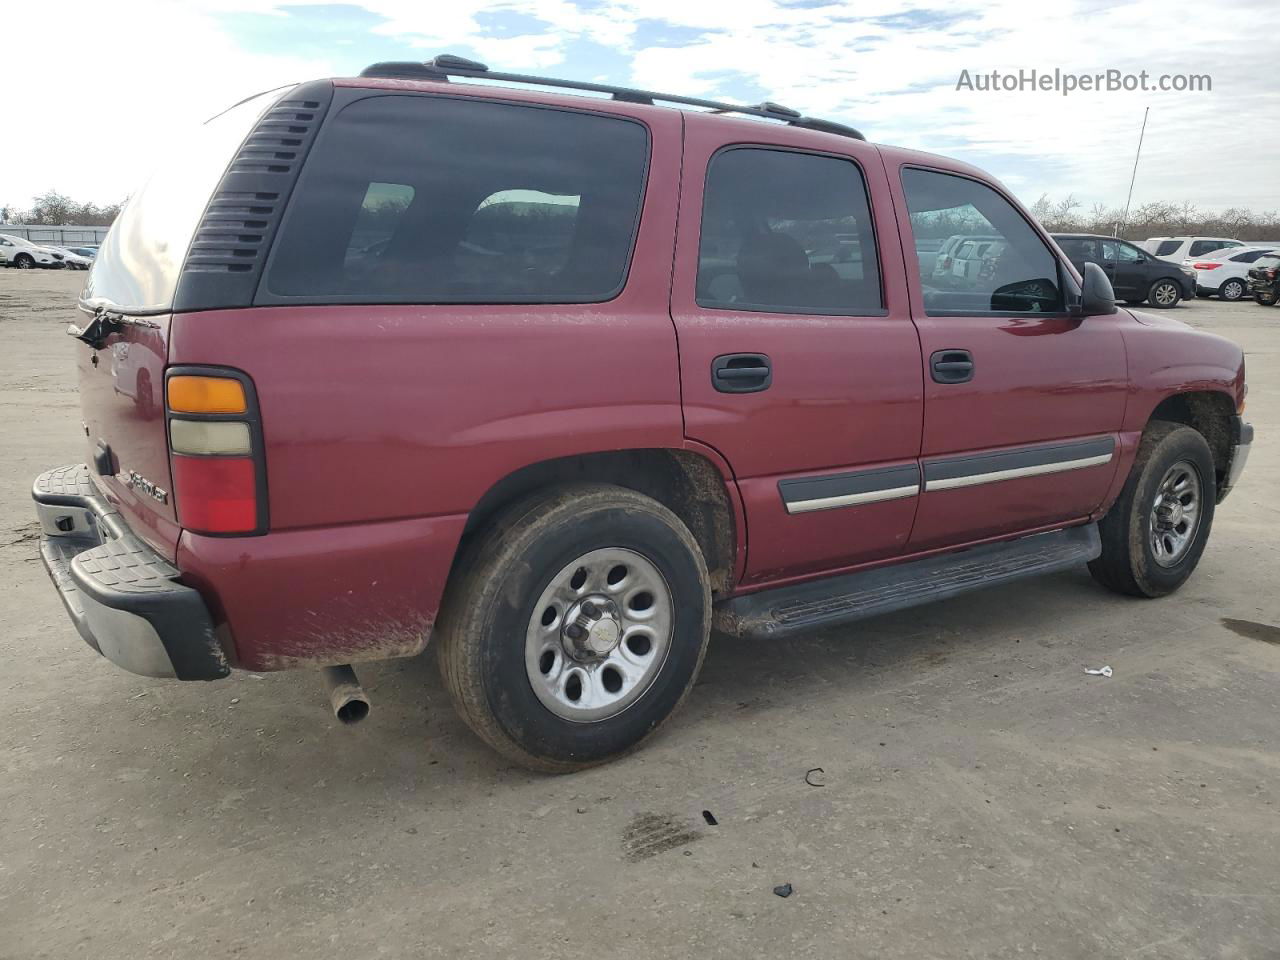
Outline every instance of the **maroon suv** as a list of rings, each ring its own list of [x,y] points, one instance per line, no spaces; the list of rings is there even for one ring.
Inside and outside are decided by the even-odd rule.
[[[1149,598],[1173,592],[1197,566],[1218,504],[1241,473],[1251,438],[1241,349],[1169,318],[1118,309],[1096,264],[1080,274],[1009,192],[976,168],[928,154],[868,144],[858,132],[771,104],[742,107],[638,91],[494,73],[457,57],[373,66],[360,77],[312,82],[245,100],[207,123],[131,200],[97,256],[74,327],[88,462],[46,472],[35,483],[45,563],[80,634],[100,653],[136,674],[206,681],[239,669],[324,668],[344,720],[368,708],[349,664],[418,654],[432,640],[449,690],[468,725],[503,754],[536,768],[564,771],[602,761],[637,745],[669,716],[693,687],[713,623],[729,637],[783,636],[1084,563],[1109,589]],[[957,270],[935,262],[941,242],[960,234],[1002,244],[992,270]]]

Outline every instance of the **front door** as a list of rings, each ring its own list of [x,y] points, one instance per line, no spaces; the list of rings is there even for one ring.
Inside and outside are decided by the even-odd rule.
[[[715,448],[731,465],[745,504],[748,557],[744,583],[761,583],[821,572],[897,554],[905,548],[916,506],[922,401],[918,339],[910,319],[903,264],[886,177],[874,147],[853,138],[812,150],[796,145],[814,137],[749,121],[733,124],[688,113],[672,307],[679,345],[685,432],[690,439]]]
[[[1145,298],[1154,276],[1149,279],[1149,261],[1147,255],[1133,245],[1117,240],[1103,239],[1101,244],[1104,261],[1117,299],[1126,300],[1140,300]]]
[[[910,265],[913,317],[920,334],[925,392],[925,413],[921,455],[925,486],[910,543],[913,550],[948,546],[1085,519],[1102,501],[1113,477],[1127,385],[1126,361],[1117,316],[1074,318],[1064,308],[1060,266],[1049,244],[1013,203],[987,183],[945,171],[893,165],[891,181],[897,195],[901,230],[917,240],[963,232],[1001,237],[1000,255],[963,286],[938,286]]]

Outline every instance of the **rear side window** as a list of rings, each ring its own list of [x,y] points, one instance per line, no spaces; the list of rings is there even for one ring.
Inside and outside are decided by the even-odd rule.
[[[1231,242],[1220,240],[1198,240],[1191,244],[1188,255],[1191,257],[1199,257],[1211,252],[1239,245]]]
[[[1164,257],[1174,254],[1178,250],[1181,245],[1181,241],[1175,240],[1166,240],[1160,242],[1155,252],[1155,256]]]
[[[761,148],[733,148],[714,155],[708,167],[701,229],[696,294],[697,304],[714,309],[833,315],[872,315],[883,312],[878,260],[865,183],[857,164],[841,158]]]
[[[311,153],[278,240],[266,281],[267,299],[376,303],[488,303],[597,302],[613,298],[624,284],[638,222],[648,156],[648,131],[634,121],[568,111],[464,99],[394,95],[365,98],[346,107],[327,124]]]
[[[933,316],[1041,312],[1061,312],[1064,308],[1056,257],[1016,209],[994,189],[968,178],[931,171],[907,168],[901,174],[913,231],[918,241],[921,237],[962,235],[971,239],[952,257],[941,257],[932,265],[919,260],[926,313]]]

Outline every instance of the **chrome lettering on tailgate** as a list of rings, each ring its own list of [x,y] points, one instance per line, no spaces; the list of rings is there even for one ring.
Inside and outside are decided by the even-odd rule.
[[[134,471],[130,470],[125,473],[125,485],[130,488],[136,489],[162,504],[167,503],[168,495],[164,489]]]

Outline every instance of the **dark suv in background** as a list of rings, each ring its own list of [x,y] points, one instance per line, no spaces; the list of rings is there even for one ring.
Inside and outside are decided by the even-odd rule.
[[[1115,237],[1081,234],[1052,234],[1053,238],[1075,267],[1082,271],[1085,263],[1095,263],[1102,267],[1112,284],[1116,297],[1131,305],[1147,302],[1154,307],[1165,309],[1175,307],[1179,301],[1195,298],[1197,279],[1196,272],[1148,254],[1133,244]]]

